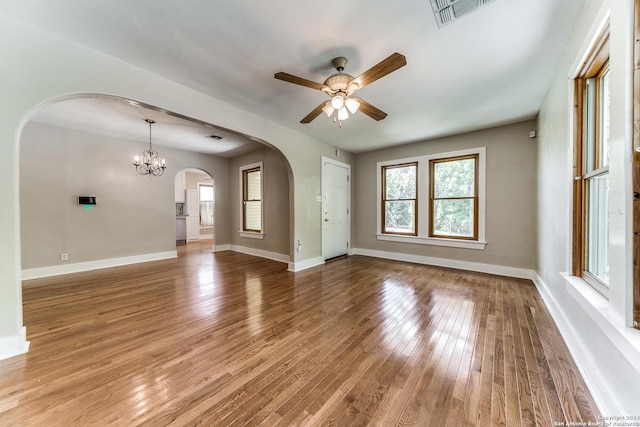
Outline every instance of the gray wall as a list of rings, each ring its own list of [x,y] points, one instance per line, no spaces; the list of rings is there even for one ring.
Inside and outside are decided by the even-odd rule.
[[[529,131],[536,129],[536,121],[525,121],[520,123],[459,135],[360,154],[356,155],[355,168],[354,199],[355,247],[359,248],[464,261],[519,268],[533,269],[536,254],[535,205],[536,180],[535,175],[536,139],[529,139]],[[472,148],[486,147],[486,239],[488,243],[484,250],[464,249],[381,241],[375,237],[378,206],[376,190],[376,174],[377,162]]]
[[[22,260],[22,269],[27,269],[59,265],[61,252],[69,253],[69,263],[74,263],[163,252],[175,250],[175,222],[174,179],[177,172],[186,167],[200,168],[213,176],[217,185],[216,220],[222,225],[216,236],[218,244],[228,243],[229,203],[228,160],[212,156],[158,147],[159,152],[167,159],[168,167],[162,178],[136,175],[131,159],[146,147],[144,143],[123,140],[30,122],[24,128],[20,148],[20,189]],[[90,209],[85,209],[77,205],[76,199],[78,195],[98,196],[98,205]]]
[[[231,226],[230,233],[231,244],[249,248],[267,251],[285,255],[290,255],[290,193],[289,168],[283,156],[275,150],[265,147],[266,148],[231,159],[229,172],[230,190],[230,222]],[[263,161],[263,202],[264,240],[241,237],[239,232],[242,228],[241,222],[240,199],[240,188],[239,167]]]

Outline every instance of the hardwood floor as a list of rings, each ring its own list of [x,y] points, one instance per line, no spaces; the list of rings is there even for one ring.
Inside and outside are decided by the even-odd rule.
[[[179,247],[179,259],[24,282],[24,318],[32,348],[29,353],[0,362],[0,426],[258,425],[507,426],[527,425],[554,426],[554,422],[597,421],[598,411],[537,291],[530,281],[358,256],[354,256],[294,274],[287,271],[284,264],[233,252],[212,253],[198,243]]]

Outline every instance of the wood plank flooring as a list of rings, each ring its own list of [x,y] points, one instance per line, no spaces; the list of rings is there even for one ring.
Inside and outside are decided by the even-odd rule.
[[[287,271],[284,264],[228,251],[214,254],[198,243],[179,247],[179,259],[24,282],[24,318],[32,348],[29,353],[0,362],[0,426],[121,426],[142,425],[283,426],[287,425],[384,426],[553,426],[555,422],[596,421],[599,413],[567,349],[531,281],[357,256],[353,256],[295,274]]]

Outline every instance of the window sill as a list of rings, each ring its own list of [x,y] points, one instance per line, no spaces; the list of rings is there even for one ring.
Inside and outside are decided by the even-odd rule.
[[[432,238],[420,236],[402,236],[377,233],[376,236],[378,240],[385,241],[390,241],[404,243],[420,244],[438,246],[470,249],[479,250],[483,250],[488,242],[482,241],[474,241],[445,238]]]
[[[265,233],[240,231],[240,237],[255,239],[260,239],[260,240],[264,239],[264,234]]]
[[[640,331],[624,325],[624,321],[611,310],[609,306],[609,301],[602,295],[590,286],[585,280],[580,277],[573,276],[566,273],[561,273],[565,280],[567,292],[574,299],[609,338],[618,350],[628,358],[633,358],[632,363],[636,364],[640,362]],[[635,357],[631,356],[635,353]]]

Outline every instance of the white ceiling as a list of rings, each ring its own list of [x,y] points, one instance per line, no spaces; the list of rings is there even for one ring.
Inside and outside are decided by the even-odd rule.
[[[0,0],[0,11],[124,60],[295,130],[353,152],[358,152],[505,124],[535,117],[540,107],[585,0],[497,0],[442,28],[438,29],[429,0],[326,0],[319,2],[296,0],[191,0],[187,1],[127,0]],[[406,66],[360,90],[357,95],[387,113],[388,117],[379,123],[359,112],[339,127],[322,115],[309,124],[299,124],[300,120],[327,98],[319,91],[273,79],[274,73],[282,71],[321,83],[334,71],[329,62],[337,55],[350,59],[345,71],[356,77],[394,52],[405,54]]]
[[[72,97],[52,104],[40,110],[32,117],[32,121],[128,140],[149,142],[150,138],[154,146],[161,146],[231,158],[263,147],[262,144],[235,132],[146,106],[126,99],[103,96],[94,96],[90,97]],[[150,133],[149,125],[146,119],[154,120]],[[212,134],[223,139],[211,139]]]

